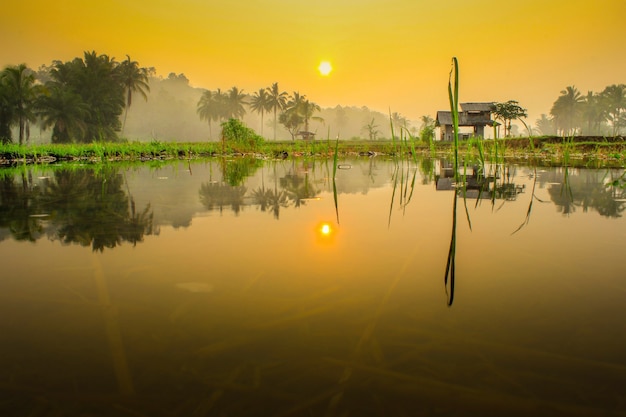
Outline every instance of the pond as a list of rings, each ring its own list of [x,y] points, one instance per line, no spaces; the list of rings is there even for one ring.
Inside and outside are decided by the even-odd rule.
[[[135,165],[37,166],[0,171],[0,399],[1,416],[407,416],[411,415],[498,416],[569,416],[626,415],[626,330],[626,271],[622,254],[626,237],[624,170],[510,165],[468,166],[457,183],[448,162],[429,158],[408,161],[365,157],[341,160],[333,182],[333,161],[300,159],[270,160],[241,159]]]

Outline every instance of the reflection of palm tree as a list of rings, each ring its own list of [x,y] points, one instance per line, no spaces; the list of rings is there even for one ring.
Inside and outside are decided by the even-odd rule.
[[[234,213],[237,214],[242,210],[244,203],[244,199],[247,189],[243,186],[232,186],[227,184],[211,183],[203,183],[199,191],[201,203],[209,210],[219,210],[219,212],[223,214],[223,210],[229,206]]]
[[[289,202],[287,197],[287,193],[283,191],[278,192],[275,190],[268,190],[268,198],[270,205],[270,210],[273,215],[275,219],[279,219],[280,207],[285,208],[289,206]]]
[[[55,178],[46,188],[43,201],[48,210],[53,213],[50,234],[64,243],[77,243],[83,246],[91,245],[93,250],[102,251],[106,248],[113,248],[125,241],[135,244],[142,241],[144,235],[153,233],[152,214],[149,204],[141,213],[137,213],[133,197],[124,193],[122,176],[114,169],[106,170],[97,174],[90,170],[61,170],[55,172]]]
[[[39,214],[39,189],[33,186],[31,177],[22,174],[22,181],[21,185],[17,184],[13,177],[5,177],[0,180],[0,226],[7,227],[10,231],[15,240],[35,242],[44,230],[39,218],[33,217],[34,214]]]
[[[288,174],[280,180],[280,185],[287,193],[288,198],[293,201],[294,207],[297,208],[305,204],[305,199],[312,198],[319,194],[319,191],[311,184],[307,175],[303,178],[293,174]]]

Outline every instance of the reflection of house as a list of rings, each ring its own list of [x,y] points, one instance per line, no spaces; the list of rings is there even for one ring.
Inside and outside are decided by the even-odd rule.
[[[498,183],[496,176],[484,176],[477,167],[468,167],[465,174],[460,170],[458,179],[465,182],[459,185],[455,181],[453,164],[448,161],[441,161],[439,167],[439,174],[435,174],[435,183],[437,191],[450,191],[455,190],[460,195],[466,198],[477,199],[501,199],[509,201],[515,200],[517,195],[524,192],[525,186],[516,184],[511,182],[504,182]]]
[[[484,137],[484,130],[485,126],[493,126],[495,122],[491,118],[491,113],[495,107],[494,103],[460,103],[461,110],[459,113],[459,127],[473,127],[473,136],[477,136]],[[441,140],[453,141],[453,130],[452,113],[449,111],[438,111],[436,118],[436,126],[441,127]]]

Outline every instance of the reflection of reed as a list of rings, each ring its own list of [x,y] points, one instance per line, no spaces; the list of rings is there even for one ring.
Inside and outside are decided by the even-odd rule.
[[[444,278],[444,283],[446,291],[447,301],[448,306],[452,305],[454,299],[455,277],[455,267],[456,245],[456,236],[457,214],[457,197],[455,192],[453,198],[453,209],[452,228],[450,244],[446,266],[446,270]]]
[[[516,233],[529,223],[534,201],[535,199],[540,202],[544,202],[538,198],[535,194],[536,185],[537,181],[537,170],[535,166],[533,173],[533,184],[532,189],[531,196],[525,219],[520,225],[512,234]]]
[[[99,301],[102,308],[104,319],[106,334],[108,340],[116,378],[118,384],[119,390],[122,395],[130,395],[134,394],[134,389],[131,374],[129,369],[122,337],[119,325],[117,308],[112,304],[109,293],[108,288],[101,265],[96,255],[93,256],[94,274],[94,278],[96,282]]]
[[[333,173],[332,178],[334,203],[336,212],[336,219],[338,225],[339,223],[338,199],[337,193],[336,180],[336,174],[338,163],[338,138],[337,136],[333,161]]]

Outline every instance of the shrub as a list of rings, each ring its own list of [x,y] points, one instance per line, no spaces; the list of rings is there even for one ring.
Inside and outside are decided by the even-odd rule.
[[[255,148],[262,144],[264,140],[261,136],[256,133],[253,129],[249,128],[243,123],[237,119],[232,118],[221,124],[222,128],[222,139],[228,143],[238,145],[242,145],[246,147]]]

